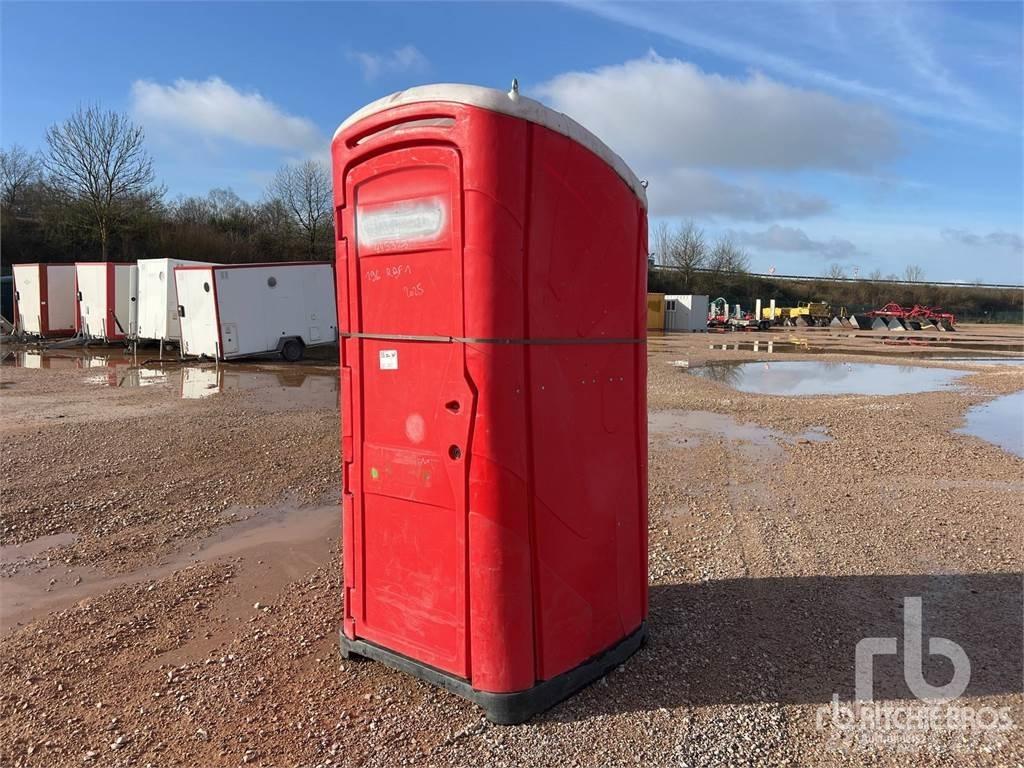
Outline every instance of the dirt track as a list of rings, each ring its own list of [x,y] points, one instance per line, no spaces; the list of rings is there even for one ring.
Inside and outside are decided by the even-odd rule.
[[[964,329],[951,341],[923,345],[846,337],[828,331],[672,336],[650,341],[650,643],[617,671],[524,727],[494,727],[460,699],[372,663],[339,661],[335,639],[341,604],[336,502],[339,482],[336,383],[331,366],[235,368],[229,378],[189,380],[176,368],[142,382],[131,366],[2,368],[2,647],[0,651],[0,765],[622,765],[1021,764],[1024,760],[1022,610],[1024,461],[974,437],[956,433],[969,406],[1024,388],[1024,366],[931,361],[919,355],[960,356],[970,344],[999,346],[988,353],[1022,357],[1021,328]],[[835,752],[815,720],[820,706],[853,696],[855,645],[865,637],[902,635],[901,598],[916,595],[924,600],[924,635],[950,638],[965,648],[973,669],[963,704],[1007,709],[1018,727],[986,745],[946,733],[923,751]],[[852,395],[791,398],[747,394],[669,363],[782,359],[911,363],[967,370],[959,389],[905,396]],[[896,658],[877,661],[874,697],[899,703],[911,701]],[[949,679],[948,665],[932,657],[924,668],[934,685]]]

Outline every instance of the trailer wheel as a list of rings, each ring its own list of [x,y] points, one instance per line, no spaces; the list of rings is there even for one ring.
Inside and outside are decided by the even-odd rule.
[[[296,362],[302,359],[304,355],[304,345],[301,340],[295,339],[290,339],[282,345],[280,352],[281,356],[285,361],[292,362]]]

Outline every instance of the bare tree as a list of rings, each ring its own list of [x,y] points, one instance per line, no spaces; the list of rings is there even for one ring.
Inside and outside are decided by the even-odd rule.
[[[907,265],[904,271],[904,279],[909,282],[923,282],[925,275],[924,270],[921,266],[910,264],[912,265]]]
[[[280,200],[288,210],[304,233],[308,244],[308,254],[311,259],[317,256],[317,241],[325,232],[332,219],[332,193],[330,172],[325,165],[312,160],[308,160],[300,165],[287,165],[280,168],[268,187],[268,192],[271,198]]]
[[[702,268],[706,265],[708,255],[704,232],[691,219],[680,225],[672,237],[669,249],[669,263],[683,271],[685,280],[689,283],[695,270]]]
[[[842,266],[836,263],[832,263],[825,272],[825,277],[831,280],[837,280],[844,279],[846,276],[845,271]]]
[[[728,236],[723,236],[715,243],[708,256],[708,267],[715,272],[746,272],[749,268],[749,256]]]
[[[170,206],[171,215],[175,222],[186,225],[196,227],[208,225],[213,218],[211,209],[206,199],[194,196],[180,198]]]
[[[0,194],[2,194],[2,203],[7,210],[13,212],[23,191],[31,184],[39,180],[42,172],[42,166],[39,156],[35,153],[30,153],[23,147],[14,143],[8,150],[0,149]]]
[[[667,223],[662,220],[654,229],[652,233],[650,245],[653,249],[655,264],[668,265],[668,255],[671,248],[672,240],[672,234]]]
[[[883,279],[883,274],[880,269],[876,268],[868,275],[868,280],[875,282],[879,282]]]
[[[294,231],[294,224],[290,212],[284,204],[278,199],[270,199],[259,205],[258,214],[260,222],[266,231],[280,237],[285,238]]]
[[[44,162],[53,183],[67,195],[85,204],[98,232],[103,260],[107,260],[110,236],[118,227],[132,201],[149,196],[159,196],[159,192],[151,189],[154,179],[152,160],[144,148],[144,133],[142,128],[133,124],[126,115],[92,106],[86,109],[80,108],[63,123],[51,126],[45,134],[50,153]]]

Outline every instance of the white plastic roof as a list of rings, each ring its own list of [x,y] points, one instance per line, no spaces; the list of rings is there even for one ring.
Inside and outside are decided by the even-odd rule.
[[[523,119],[543,126],[572,139],[602,158],[631,188],[646,208],[647,204],[646,191],[640,180],[623,160],[596,136],[571,118],[536,101],[514,92],[507,93],[500,90],[465,84],[432,84],[399,91],[375,101],[355,112],[344,121],[335,132],[334,137],[350,126],[371,115],[391,108],[414,103],[433,102],[451,102],[469,105]]]

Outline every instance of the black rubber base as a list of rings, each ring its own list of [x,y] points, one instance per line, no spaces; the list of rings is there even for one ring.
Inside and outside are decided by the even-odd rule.
[[[518,724],[550,708],[595,681],[630,657],[642,644],[646,636],[646,624],[641,624],[639,628],[614,645],[576,667],[526,690],[509,693],[492,693],[474,689],[469,682],[400,654],[366,641],[349,639],[343,633],[339,633],[341,655],[347,659],[354,655],[373,659],[399,671],[412,675],[445,689],[470,701],[481,707],[490,721],[500,724]]]

